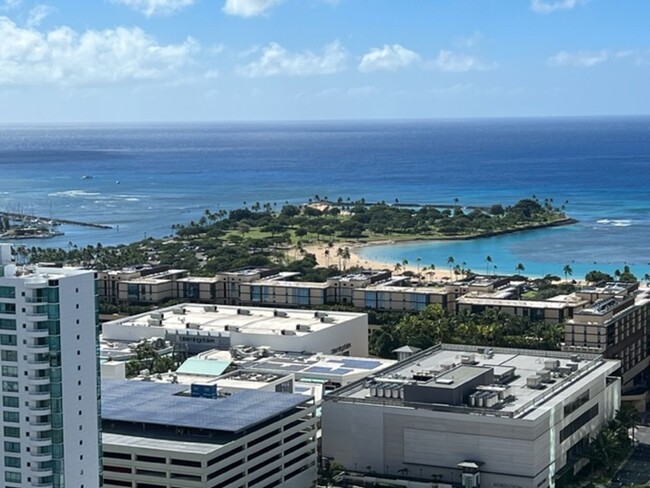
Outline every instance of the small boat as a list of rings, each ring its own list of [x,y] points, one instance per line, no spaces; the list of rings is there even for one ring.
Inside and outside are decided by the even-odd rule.
[[[117,180],[116,179],[115,184],[119,184],[118,185],[121,183],[119,182],[121,181]]]
[[[91,175],[84,175],[83,174],[82,179],[86,180],[89,179],[93,179],[93,176]]]

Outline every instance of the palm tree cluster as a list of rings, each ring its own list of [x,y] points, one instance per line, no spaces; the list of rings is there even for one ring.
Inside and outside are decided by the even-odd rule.
[[[538,321],[532,321],[527,317],[520,317],[491,309],[478,313],[463,312],[456,314],[450,312],[437,305],[430,305],[419,313],[405,315],[396,323],[386,323],[372,333],[370,340],[370,346],[373,353],[383,357],[391,357],[391,351],[403,345],[408,345],[425,349],[441,342],[476,345],[557,350],[563,337],[564,330],[562,324],[548,324]]]

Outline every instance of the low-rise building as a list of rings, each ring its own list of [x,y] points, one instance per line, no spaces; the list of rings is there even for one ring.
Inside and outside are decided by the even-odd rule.
[[[648,322],[650,318],[650,291],[640,293],[604,294],[591,305],[575,313],[572,319],[566,321],[563,350],[574,352],[594,352],[602,354],[606,357],[620,360],[623,385],[623,392],[641,385],[647,385],[650,360],[648,353]],[[615,286],[609,286],[610,291]]]
[[[615,414],[620,405],[620,379],[611,375],[620,367],[619,361],[603,359],[600,355],[574,355],[567,353],[451,345],[442,345],[420,352],[368,379],[356,382],[335,391],[326,397],[322,407],[323,456],[353,472],[366,473],[375,477],[405,477],[429,482],[433,479],[446,483],[468,487],[499,488],[503,487],[538,488],[552,487],[558,474],[572,467],[574,461],[584,455],[591,439]]]
[[[195,384],[191,386],[144,381],[104,380],[102,384],[102,427],[104,484],[105,488],[126,487],[189,488],[269,488],[273,487],[306,488],[316,486],[317,423],[315,402],[309,396],[258,390],[246,390],[224,394],[216,384],[208,385]]]
[[[358,313],[279,309],[190,304],[183,304],[108,322],[103,325],[103,341],[137,342],[143,339],[163,339],[192,355],[213,348],[228,350],[235,346],[267,347],[275,351],[292,352],[318,352],[339,355],[368,356],[368,319],[366,314]]]

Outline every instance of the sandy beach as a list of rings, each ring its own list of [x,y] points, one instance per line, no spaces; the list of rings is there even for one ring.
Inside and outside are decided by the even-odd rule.
[[[359,248],[363,246],[355,242],[338,242],[331,248],[325,243],[313,244],[304,246],[305,251],[315,255],[319,266],[339,266],[339,259],[336,254],[338,249],[348,247],[350,254],[350,259],[345,261],[341,260],[341,265],[346,268],[357,267],[361,267],[367,269],[388,269],[394,272],[396,263],[391,263],[367,259],[359,254]],[[445,263],[440,263],[440,265],[436,264],[436,268],[433,273],[427,265],[421,263],[420,272],[427,281],[449,279],[450,277],[457,278],[448,268]],[[401,265],[401,271],[410,271],[414,273],[418,273],[418,268],[417,263],[410,263],[406,265]],[[325,252],[329,250],[329,256]]]

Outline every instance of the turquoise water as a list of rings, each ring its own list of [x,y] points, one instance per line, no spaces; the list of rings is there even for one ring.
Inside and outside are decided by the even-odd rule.
[[[205,209],[229,209],[256,202],[272,202],[279,208],[285,201],[302,202],[315,195],[359,199],[427,203],[451,203],[458,197],[461,205],[502,203],[511,204],[524,197],[553,198],[557,205],[568,200],[567,213],[581,221],[577,225],[471,241],[404,244],[363,249],[368,257],[393,262],[421,257],[423,263],[444,267],[448,255],[476,271],[485,270],[484,257],[490,255],[499,272],[510,272],[521,261],[529,274],[562,274],[563,265],[570,264],[577,278],[593,267],[610,272],[628,263],[638,276],[650,271],[648,245],[650,233],[650,118],[347,122],[236,124],[167,124],[149,125],[0,127],[0,209],[25,211],[41,215],[113,225],[112,231],[63,226],[64,236],[44,241],[24,241],[27,245],[112,244],[171,234],[171,225],[200,218]]]

